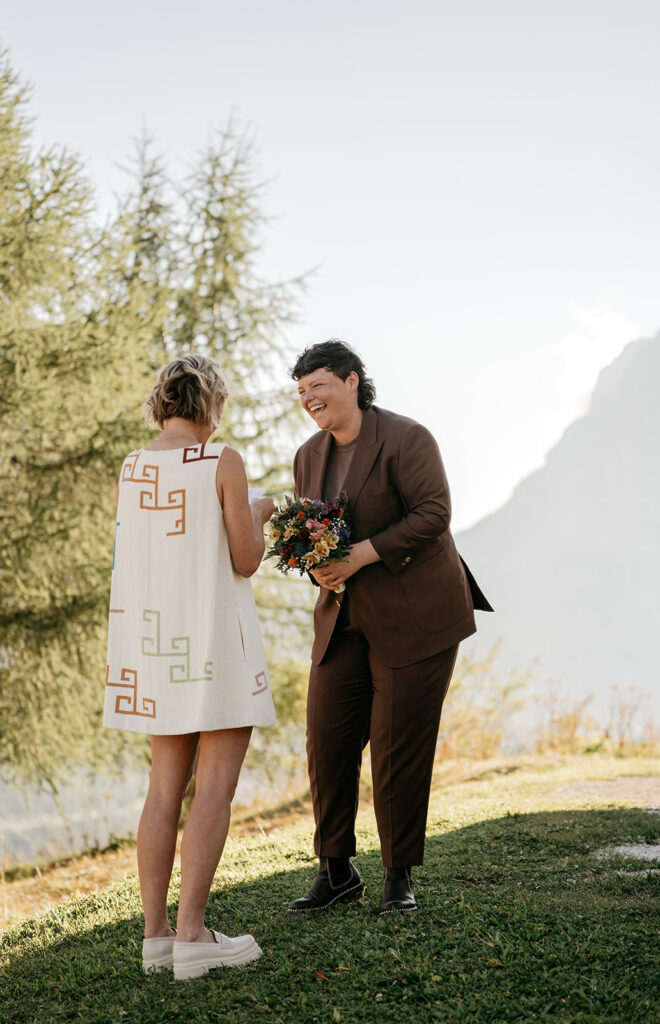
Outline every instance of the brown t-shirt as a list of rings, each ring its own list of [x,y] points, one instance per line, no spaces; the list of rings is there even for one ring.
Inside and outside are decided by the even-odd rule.
[[[338,444],[333,438],[324,476],[323,489],[323,501],[332,501],[339,497],[357,445],[358,437],[345,444]]]

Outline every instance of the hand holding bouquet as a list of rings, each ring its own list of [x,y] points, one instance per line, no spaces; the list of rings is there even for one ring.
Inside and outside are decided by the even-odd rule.
[[[270,517],[270,544],[266,553],[267,558],[276,557],[278,569],[284,574],[296,568],[301,575],[310,570],[345,558],[350,553],[350,532],[347,519],[347,503],[341,499],[329,502],[301,498],[293,499],[287,496],[284,504]],[[343,583],[335,589],[340,592],[346,588]]]

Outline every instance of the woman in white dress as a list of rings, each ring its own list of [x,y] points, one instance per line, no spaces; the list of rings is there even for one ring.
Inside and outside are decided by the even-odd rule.
[[[216,362],[200,355],[186,355],[165,366],[146,404],[147,416],[163,430],[149,446],[129,453],[120,473],[110,605],[104,725],[150,734],[152,761],[149,788],[138,831],[138,867],[145,920],[144,971],[173,967],[176,978],[195,977],[218,965],[239,965],[255,959],[262,953],[252,936],[228,937],[205,928],[204,917],[209,891],[227,836],[231,804],[253,726],[271,726],[275,718],[262,640],[249,578],[258,568],[264,552],[263,527],[275,507],[268,497],[249,502],[246,474],[241,456],[227,445],[206,443],[220,421],[227,389]],[[181,843],[181,882],[176,933],[168,921],[167,900],[182,800],[198,752],[195,793]]]

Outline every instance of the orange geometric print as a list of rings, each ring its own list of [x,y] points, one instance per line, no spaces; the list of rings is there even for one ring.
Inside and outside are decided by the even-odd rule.
[[[181,535],[185,534],[185,517],[186,495],[185,489],[170,490],[167,495],[167,501],[163,501],[159,495],[159,466],[145,463],[141,466],[141,475],[137,475],[140,451],[127,456],[122,470],[121,481],[128,483],[146,484],[147,488],[140,491],[140,508],[146,510],[180,510],[181,514],[175,521],[173,530],[166,532],[166,536]]]
[[[128,669],[121,669],[120,676],[121,682],[113,682],[109,680],[109,665],[107,665],[106,678],[106,686],[128,688],[131,692],[117,695],[114,709],[115,713],[152,718],[156,718],[156,703],[154,699],[141,698],[142,711],[137,709],[137,689],[138,683],[136,670]]]

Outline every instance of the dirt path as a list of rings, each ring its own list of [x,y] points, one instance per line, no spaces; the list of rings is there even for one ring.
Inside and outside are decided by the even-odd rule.
[[[615,779],[591,780],[584,780],[558,786],[555,792],[569,796],[583,796],[600,800],[620,801],[640,807],[660,810],[660,775],[658,776],[626,776]]]

